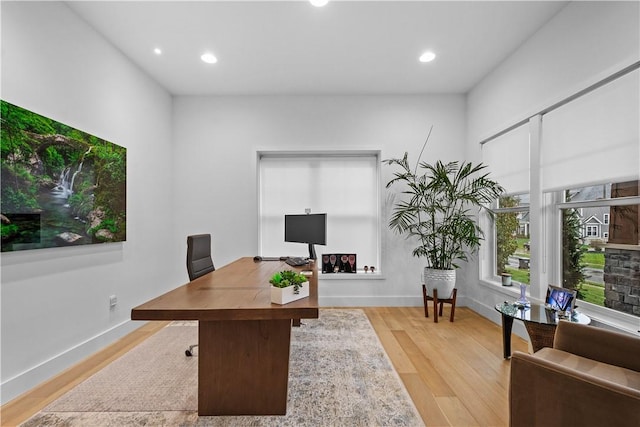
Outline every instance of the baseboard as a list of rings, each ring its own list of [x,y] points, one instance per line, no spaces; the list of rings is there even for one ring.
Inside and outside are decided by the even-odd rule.
[[[335,307],[423,307],[423,302],[422,297],[406,296],[333,296],[325,297],[321,296],[319,299],[320,306]],[[467,307],[484,317],[501,326],[501,315],[497,312],[493,306],[488,306],[481,303],[476,300],[463,296],[458,296],[456,303],[456,307]],[[513,322],[512,333],[528,341],[529,337],[525,328],[523,322]]]
[[[468,298],[465,298],[465,305],[480,315],[501,326],[502,324],[501,314],[497,312],[493,306],[488,306],[481,303],[476,300]],[[521,321],[513,322],[512,333],[528,341],[529,337],[523,322]]]
[[[393,307],[410,307],[423,306],[423,302],[422,297],[406,296],[319,296],[319,303],[320,307],[382,307],[386,306]]]
[[[141,322],[135,322],[127,320],[87,340],[11,378],[4,381],[0,386],[0,404],[4,404],[10,401],[76,364],[98,351],[133,331],[141,326]]]

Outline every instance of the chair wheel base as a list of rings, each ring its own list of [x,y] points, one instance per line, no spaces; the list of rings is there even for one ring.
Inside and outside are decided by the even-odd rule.
[[[185,350],[185,354],[187,357],[191,357],[195,354],[193,354],[193,349],[199,346],[197,345],[199,344],[193,344],[195,345],[191,345]]]

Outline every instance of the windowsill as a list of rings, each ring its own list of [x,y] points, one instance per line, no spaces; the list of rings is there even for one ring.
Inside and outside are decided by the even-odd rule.
[[[385,276],[380,273],[366,273],[362,272],[352,273],[323,273],[319,272],[318,277],[319,280],[380,280],[385,279]]]
[[[585,314],[595,321],[616,329],[619,329],[637,336],[640,335],[640,318],[632,315],[620,312],[593,304],[579,300],[575,303],[578,309],[581,313]]]
[[[520,289],[519,285],[506,286],[502,286],[500,282],[492,281],[484,279],[480,279],[480,284],[493,290],[505,295],[511,299],[515,300],[519,298],[520,294]],[[527,297],[537,303],[540,302],[536,298],[532,298],[527,292]]]
[[[640,245],[619,244],[611,243],[607,243],[604,248],[615,249],[619,249],[633,251],[640,251]]]
[[[575,303],[578,311],[588,316],[596,322],[601,323],[613,328],[636,335],[640,334],[640,319],[635,316],[619,312],[579,300]],[[482,286],[489,288],[498,293],[504,295],[510,299],[517,299],[520,295],[519,290],[519,286],[513,286],[509,287],[503,286],[499,282],[482,279],[479,281]],[[542,304],[542,301],[527,295],[530,300],[535,303]]]

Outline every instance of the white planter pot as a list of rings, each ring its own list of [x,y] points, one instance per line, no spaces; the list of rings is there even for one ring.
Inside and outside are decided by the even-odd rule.
[[[426,285],[428,295],[433,296],[433,290],[437,289],[439,299],[447,299],[451,298],[456,281],[456,270],[439,270],[425,267],[423,275],[424,284]]]
[[[283,305],[309,296],[309,282],[304,282],[298,290],[298,294],[294,293],[294,286],[290,286],[285,288],[280,288],[273,286],[271,288],[271,302],[276,304]]]

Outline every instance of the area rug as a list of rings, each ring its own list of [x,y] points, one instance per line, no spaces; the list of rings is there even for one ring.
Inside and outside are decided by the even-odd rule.
[[[286,416],[216,416],[198,417],[197,412],[197,357],[185,357],[184,350],[190,344],[197,342],[197,325],[193,322],[174,322],[163,329],[49,405],[21,426],[28,427],[45,426],[292,426],[424,426],[422,420],[398,375],[392,366],[364,312],[360,310],[321,309],[319,319],[304,319],[301,327],[293,328],[291,345],[287,412]]]

